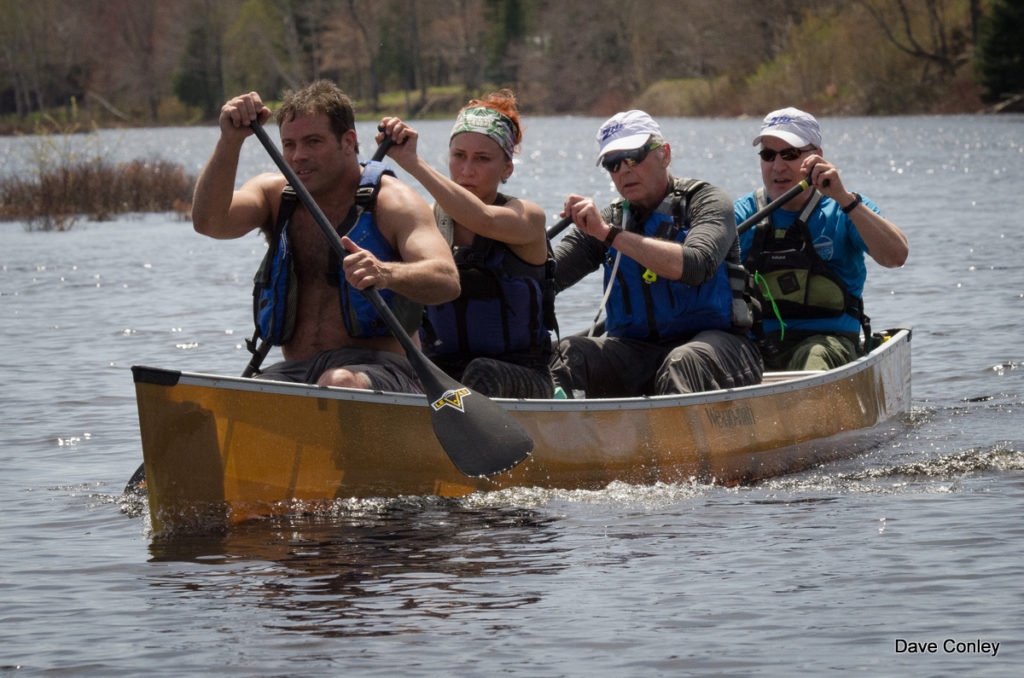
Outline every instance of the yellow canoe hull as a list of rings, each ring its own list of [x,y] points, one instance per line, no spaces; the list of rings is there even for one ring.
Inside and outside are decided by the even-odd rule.
[[[896,419],[910,407],[910,330],[897,330],[869,355],[830,372],[769,374],[762,385],[690,395],[591,400],[498,400],[524,427],[536,444],[530,457],[514,469],[490,478],[469,478],[459,472],[436,441],[425,397],[216,376],[140,367],[133,367],[150,510],[154,531],[209,529],[260,516],[314,509],[339,498],[414,495],[456,496],[511,487],[599,489],[616,480],[634,484],[694,480],[734,484],[801,470],[830,459],[859,453],[893,433]]]

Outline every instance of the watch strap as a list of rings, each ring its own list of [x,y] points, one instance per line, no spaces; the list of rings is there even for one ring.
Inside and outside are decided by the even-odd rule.
[[[846,206],[841,208],[843,213],[848,214],[859,205],[862,201],[862,197],[858,192],[853,192],[854,200],[850,204]]]
[[[613,243],[616,237],[623,232],[623,228],[616,226],[611,226],[607,235],[603,242],[606,246],[611,247],[613,246]]]

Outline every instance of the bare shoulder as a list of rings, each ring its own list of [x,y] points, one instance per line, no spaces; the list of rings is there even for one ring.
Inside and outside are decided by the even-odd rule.
[[[280,194],[287,182],[284,176],[278,173],[268,173],[262,173],[248,180],[238,189],[237,193],[246,193],[256,196],[262,196],[265,198],[280,197]]]
[[[271,229],[278,213],[281,202],[281,194],[287,182],[283,175],[274,173],[262,173],[246,181],[235,193],[232,203],[232,213],[246,219],[245,214],[250,214],[249,218],[258,228],[266,233]]]
[[[396,178],[388,176],[383,178],[381,190],[378,195],[375,216],[378,227],[382,233],[400,253],[402,260],[408,262],[430,260],[451,262],[451,271],[455,271],[449,247],[435,223],[432,209],[416,191]]]
[[[512,251],[523,260],[534,265],[539,265],[547,259],[548,253],[548,239],[546,229],[546,215],[540,206],[530,201],[519,198],[511,198],[504,204],[503,208],[514,212],[517,218],[514,227],[504,229],[505,238],[501,238]]]
[[[544,210],[536,203],[517,197],[510,197],[505,206],[514,209],[532,221],[538,217],[545,218]]]
[[[386,232],[395,233],[422,228],[433,228],[433,214],[431,208],[415,190],[395,177],[385,175],[381,181],[381,189],[377,197],[375,216],[379,226]]]
[[[536,203],[520,198],[510,198],[504,207],[512,210],[518,214],[526,229],[529,233],[544,241],[546,247],[546,216],[542,208]]]
[[[271,228],[278,211],[281,191],[285,183],[284,177],[265,172],[248,180],[228,196],[214,195],[211,190],[200,191],[197,184],[192,213],[193,226],[197,232],[218,239],[229,239],[241,237],[256,229],[266,232]]]

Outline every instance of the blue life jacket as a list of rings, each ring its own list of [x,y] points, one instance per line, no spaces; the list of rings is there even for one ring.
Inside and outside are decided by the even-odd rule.
[[[512,252],[504,243],[476,234],[470,246],[453,247],[453,254],[460,278],[461,292],[458,298],[450,302],[426,306],[426,321],[421,332],[425,353],[431,355],[500,356],[507,353],[539,348],[549,349],[551,345],[550,330],[555,328],[554,311],[554,261],[550,251],[546,263],[538,265],[528,264]],[[443,234],[451,230],[450,217],[435,205],[435,215]],[[500,194],[495,204],[503,204],[510,199]]]
[[[269,248],[255,277],[253,294],[256,331],[254,338],[275,345],[287,343],[294,330],[298,288],[294,268],[294,259],[288,236],[288,225],[297,203],[297,196],[289,185],[282,192],[282,200],[275,226],[270,238]],[[383,162],[370,161],[365,164],[354,204],[345,220],[338,228],[339,233],[347,236],[362,248],[369,250],[382,261],[397,261],[397,254],[377,227],[372,211],[380,188],[381,177],[385,174],[395,175]],[[386,324],[362,293],[346,283],[340,260],[332,250],[328,277],[330,284],[338,286],[342,315],[347,332],[353,339],[384,336],[390,333]],[[388,290],[380,290],[381,296],[410,333],[416,331],[421,321],[422,306]]]
[[[730,329],[734,324],[734,297],[742,303],[746,275],[739,263],[722,262],[711,279],[696,286],[658,276],[652,281],[644,280],[645,268],[632,258],[621,255],[606,308],[607,316],[606,331],[609,336],[652,340],[671,340],[688,336],[707,329]],[[672,190],[653,213],[641,225],[631,221],[622,228],[648,236],[683,243],[689,232],[688,199],[705,186],[706,182],[677,179]],[[611,204],[610,223],[622,227],[625,200],[620,199]],[[604,280],[606,288],[609,283],[618,251],[609,247],[604,264]]]

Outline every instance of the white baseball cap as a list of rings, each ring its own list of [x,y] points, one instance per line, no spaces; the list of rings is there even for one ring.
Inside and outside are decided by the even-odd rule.
[[[752,146],[760,145],[763,137],[768,136],[779,138],[797,148],[810,145],[820,149],[822,140],[820,126],[816,119],[808,113],[792,107],[772,111],[763,120],[760,133],[753,141]]]
[[[607,153],[623,150],[630,150],[643,146],[652,135],[661,136],[660,126],[646,113],[640,110],[631,110],[618,113],[607,120],[599,129],[596,135],[596,139],[599,145],[598,165]]]

